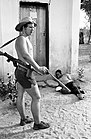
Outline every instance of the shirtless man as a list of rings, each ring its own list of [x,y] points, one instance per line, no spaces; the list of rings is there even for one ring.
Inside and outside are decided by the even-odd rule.
[[[28,123],[31,123],[34,119],[34,123],[33,128],[35,130],[48,128],[50,127],[49,123],[44,123],[46,122],[41,121],[40,112],[40,98],[41,98],[39,89],[36,81],[34,77],[33,73],[31,69],[31,66],[37,71],[43,74],[46,74],[48,70],[45,66],[40,67],[35,61],[33,58],[33,47],[28,37],[32,32],[37,25],[34,20],[30,17],[26,17],[22,19],[19,24],[17,24],[15,28],[17,32],[18,30],[20,34],[20,35],[17,39],[15,43],[15,48],[17,53],[18,59],[19,59],[24,62],[30,65],[30,70],[28,70],[24,67],[20,65],[18,65],[15,71],[15,76],[18,82],[17,83],[18,96],[17,99],[17,108],[19,113],[21,117],[20,124],[22,126]],[[25,115],[25,111],[23,97],[25,91],[30,95],[32,99],[31,104],[31,110],[33,117],[33,119],[29,118],[28,119]]]

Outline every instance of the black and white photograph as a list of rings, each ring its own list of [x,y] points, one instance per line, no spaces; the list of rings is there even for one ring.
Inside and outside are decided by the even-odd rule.
[[[0,0],[0,139],[91,139],[91,0]]]

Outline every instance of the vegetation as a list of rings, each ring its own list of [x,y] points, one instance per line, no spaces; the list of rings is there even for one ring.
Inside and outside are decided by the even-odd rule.
[[[91,0],[81,0],[81,9],[84,10],[89,18],[88,21],[89,19],[90,25],[90,33],[89,40],[90,42],[91,34]]]
[[[0,97],[2,101],[5,101],[6,99],[10,99],[13,104],[16,104],[17,93],[16,84],[16,80],[12,81],[12,79],[10,75],[9,74],[8,72],[7,76],[8,74],[8,81],[9,82],[5,83],[4,82],[1,78],[0,81]]]

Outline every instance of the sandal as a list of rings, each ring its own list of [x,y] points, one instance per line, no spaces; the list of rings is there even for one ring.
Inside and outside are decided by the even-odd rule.
[[[28,115],[25,119],[21,119],[20,124],[20,126],[25,126],[23,125],[28,124],[32,122],[33,122],[33,118],[29,118]]]
[[[36,130],[45,129],[50,127],[49,123],[46,123],[42,121],[38,124],[34,123],[33,129]]]

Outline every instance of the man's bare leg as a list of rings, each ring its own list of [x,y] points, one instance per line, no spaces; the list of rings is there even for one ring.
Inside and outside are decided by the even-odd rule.
[[[37,84],[30,89],[28,89],[26,90],[28,94],[32,97],[31,107],[31,111],[34,119],[34,121],[36,124],[40,123],[40,98],[41,98],[39,89],[37,85]]]
[[[20,84],[18,83],[17,82],[17,86],[18,94],[16,102],[17,108],[17,109],[21,117],[21,119],[25,119],[25,106],[24,99],[23,94],[24,96],[24,90]]]
[[[39,89],[36,83],[35,87],[34,85],[31,90],[28,89],[27,91],[30,96],[32,97],[31,108],[32,113],[34,118],[34,124],[33,128],[34,130],[45,129],[50,127],[49,123],[44,123],[46,122],[41,121],[40,116],[40,98],[41,98]]]

